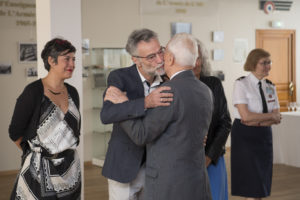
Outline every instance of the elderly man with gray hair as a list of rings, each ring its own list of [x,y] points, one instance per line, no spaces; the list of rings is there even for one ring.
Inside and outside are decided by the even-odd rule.
[[[213,105],[212,95],[208,87],[194,76],[192,69],[194,68],[198,54],[197,43],[193,36],[185,33],[176,34],[168,43],[164,55],[164,69],[170,80],[162,85],[169,86],[174,96],[170,106],[148,109],[144,117],[136,119],[124,121],[120,123],[121,127],[136,144],[142,146],[146,144],[147,148],[145,196],[147,200],[181,200],[185,199],[202,200],[210,200],[211,196],[209,182],[205,164],[205,153],[203,141],[208,130],[212,115]]]

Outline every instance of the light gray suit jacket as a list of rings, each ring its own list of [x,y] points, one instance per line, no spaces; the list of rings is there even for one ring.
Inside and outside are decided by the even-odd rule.
[[[148,109],[145,117],[138,119],[125,121],[120,124],[123,129],[136,144],[141,145],[147,144],[146,173],[146,184],[145,191],[147,200],[211,200],[210,188],[205,163],[204,137],[207,133],[211,119],[213,107],[213,102],[211,93],[208,87],[196,78],[191,70],[179,73],[171,80],[162,85],[171,87],[174,95],[174,99],[170,106]]]

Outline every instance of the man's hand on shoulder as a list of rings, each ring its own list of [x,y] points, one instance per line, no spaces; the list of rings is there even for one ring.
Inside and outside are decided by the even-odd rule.
[[[160,106],[168,106],[171,104],[169,103],[173,101],[173,93],[168,92],[170,89],[171,91],[171,87],[165,86],[161,86],[163,87],[160,87],[151,92],[146,98],[145,96],[145,108],[152,108]],[[167,91],[167,92],[163,92],[163,91]]]
[[[122,103],[126,101],[128,101],[128,97],[126,96],[126,92],[122,92],[121,90],[116,87],[112,86],[110,86],[106,91],[105,98],[104,96],[104,101],[110,101],[115,104]]]

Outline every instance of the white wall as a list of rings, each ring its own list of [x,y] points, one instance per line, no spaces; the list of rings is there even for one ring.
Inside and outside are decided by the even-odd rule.
[[[25,76],[25,69],[28,67],[32,67],[36,66],[36,63],[19,63],[18,56],[18,46],[19,42],[36,42],[36,30],[35,26],[25,26],[17,25],[17,21],[22,19],[35,21],[35,18],[24,18],[6,15],[5,16],[0,16],[0,63],[9,62],[12,64],[12,73],[7,75],[0,74],[0,93],[1,97],[0,110],[0,158],[0,170],[5,170],[18,169],[20,166],[21,152],[11,140],[8,135],[8,128],[13,111],[17,96],[23,91],[25,85],[26,85],[34,79],[27,79]],[[9,11],[35,12],[35,8],[31,9],[22,9],[18,7],[9,7],[2,4],[0,10],[6,13]],[[36,0],[29,0],[25,3],[34,4]]]

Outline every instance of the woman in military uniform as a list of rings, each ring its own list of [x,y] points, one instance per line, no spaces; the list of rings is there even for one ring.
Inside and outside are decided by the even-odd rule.
[[[272,140],[272,134],[271,125],[280,123],[281,117],[279,110],[279,105],[275,85],[270,81],[266,79],[271,69],[271,62],[269,53],[262,49],[254,49],[249,54],[243,69],[250,72],[248,76],[237,79],[234,84],[233,99],[234,110],[233,114],[235,119],[233,125],[231,135],[231,181],[232,195],[238,196],[242,196],[249,200],[251,199],[259,200],[270,195],[272,178],[273,153]]]

